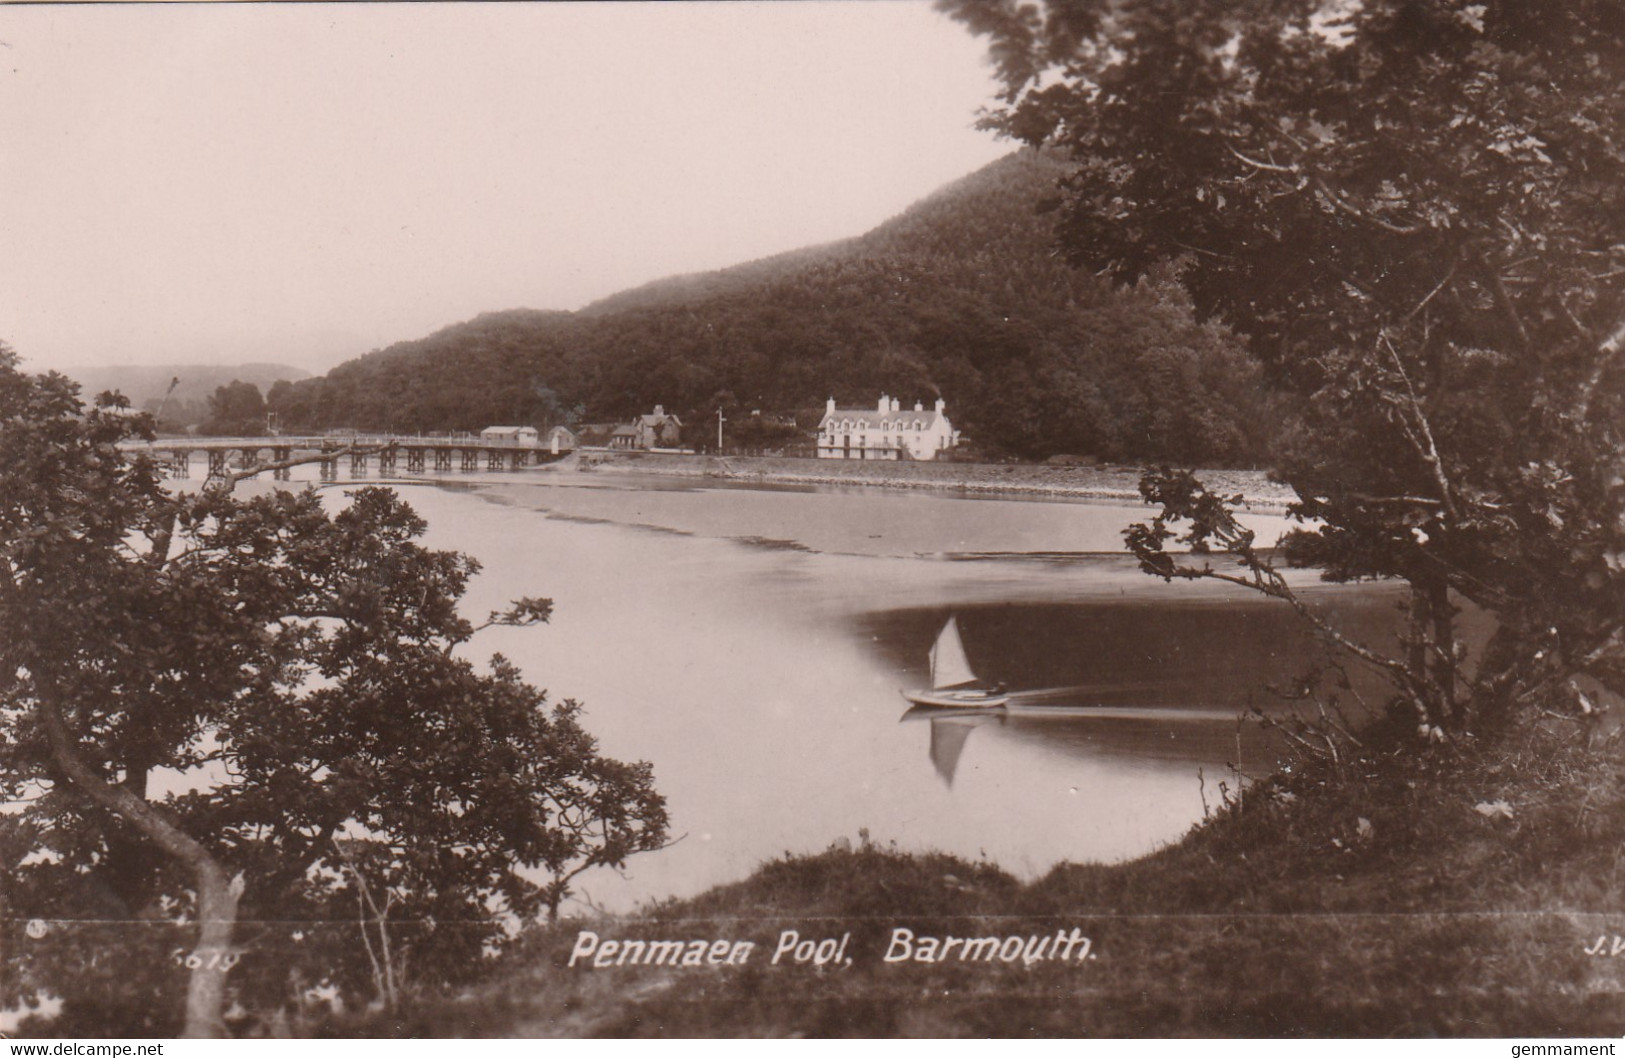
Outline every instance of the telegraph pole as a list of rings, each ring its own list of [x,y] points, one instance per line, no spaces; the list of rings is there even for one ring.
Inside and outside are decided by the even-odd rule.
[[[719,455],[722,451],[723,445],[723,423],[726,421],[723,415],[723,410],[720,404],[717,412],[718,420],[717,449]]]

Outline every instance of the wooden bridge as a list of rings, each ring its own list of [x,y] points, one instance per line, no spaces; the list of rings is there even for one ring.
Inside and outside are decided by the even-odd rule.
[[[193,454],[202,454],[207,460],[207,478],[217,480],[262,466],[280,480],[288,480],[292,472],[286,464],[302,460],[319,464],[323,479],[336,479],[341,461],[347,460],[352,477],[366,476],[374,459],[381,474],[408,473],[518,469],[559,459],[545,447],[508,440],[486,439],[469,435],[418,435],[412,436],[345,434],[341,435],[222,438],[175,438],[144,442],[127,442],[119,446],[127,452],[149,452],[172,478],[190,478]]]

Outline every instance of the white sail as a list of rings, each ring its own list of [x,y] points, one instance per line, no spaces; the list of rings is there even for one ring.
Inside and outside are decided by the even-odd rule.
[[[949,688],[975,683],[977,679],[968,662],[955,618],[951,615],[933,646],[930,655],[933,689]]]

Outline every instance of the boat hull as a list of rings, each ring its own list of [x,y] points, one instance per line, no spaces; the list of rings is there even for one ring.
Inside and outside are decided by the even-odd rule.
[[[963,710],[968,709],[988,710],[1001,709],[1009,702],[1009,694],[981,690],[918,689],[902,691],[904,698],[916,705],[930,708]]]

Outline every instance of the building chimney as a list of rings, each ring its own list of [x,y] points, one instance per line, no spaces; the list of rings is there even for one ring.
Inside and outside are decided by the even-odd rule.
[[[883,414],[889,412],[890,402],[888,396],[883,393],[879,399],[877,406],[877,411]]]
[[[893,397],[890,403],[890,411],[894,413],[898,412],[900,409],[900,401]]]
[[[654,407],[654,415],[658,417],[665,415],[663,405],[657,403]]]
[[[945,407],[945,400],[939,397],[935,402],[935,410],[939,415],[944,413]]]
[[[917,400],[914,406],[914,411],[918,413],[923,411],[923,406],[921,402]]]
[[[826,410],[826,415],[833,415],[837,411],[835,398],[831,397],[827,399]]]

